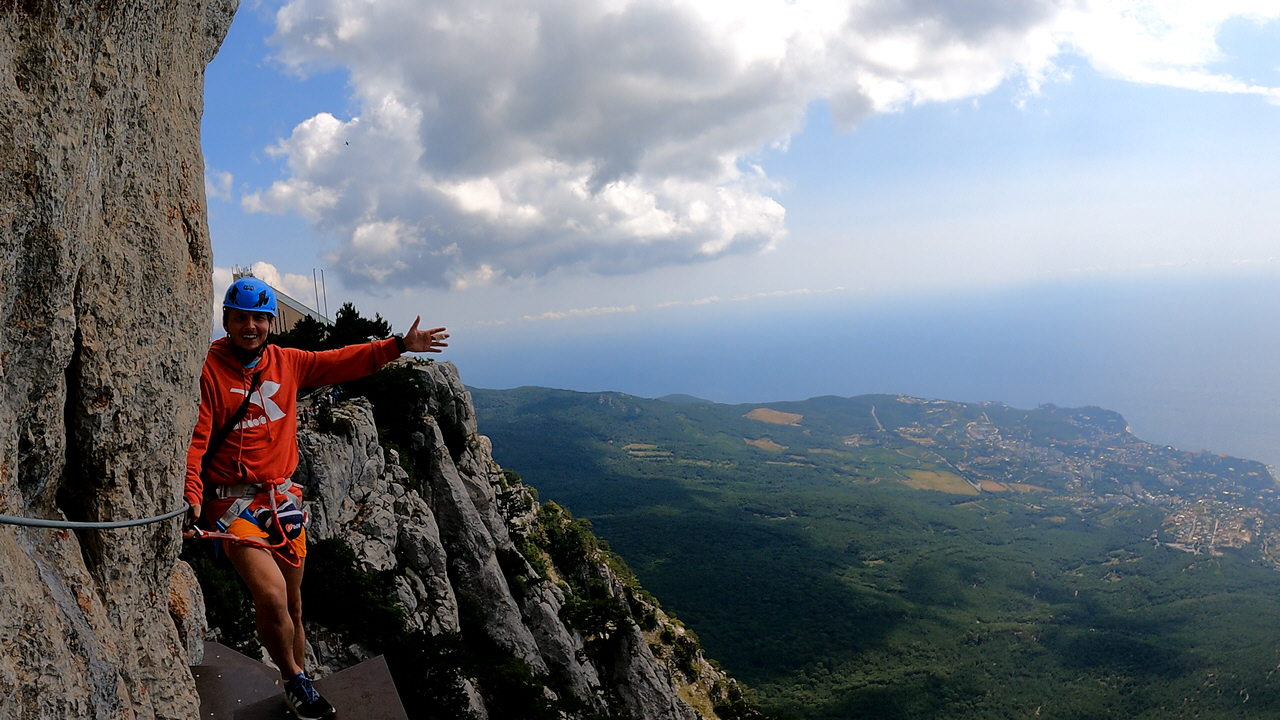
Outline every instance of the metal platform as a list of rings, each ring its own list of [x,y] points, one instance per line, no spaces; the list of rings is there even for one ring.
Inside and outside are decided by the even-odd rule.
[[[205,642],[205,665],[191,667],[201,701],[200,720],[286,720],[294,718],[284,704],[282,683],[277,672],[263,664],[218,643]],[[315,687],[337,710],[337,717],[344,720],[408,720],[384,658],[379,656],[315,682]]]

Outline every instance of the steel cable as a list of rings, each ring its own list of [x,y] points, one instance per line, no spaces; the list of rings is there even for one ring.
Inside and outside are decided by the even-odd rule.
[[[191,507],[185,503],[181,508],[159,516],[133,520],[100,522],[82,522],[18,517],[6,515],[0,515],[0,524],[6,524],[42,528],[77,529],[115,529],[131,527],[154,523],[172,518],[184,513]]]

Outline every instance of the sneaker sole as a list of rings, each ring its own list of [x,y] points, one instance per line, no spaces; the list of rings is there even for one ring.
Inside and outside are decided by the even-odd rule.
[[[305,715],[295,707],[286,695],[285,704],[294,716],[300,720],[334,720],[337,716],[336,709],[328,713],[313,716]]]

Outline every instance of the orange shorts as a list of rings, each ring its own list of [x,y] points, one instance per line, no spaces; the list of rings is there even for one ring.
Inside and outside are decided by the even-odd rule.
[[[270,537],[268,533],[251,520],[236,517],[227,529],[227,533],[240,538],[260,538],[265,540]],[[307,556],[307,528],[299,528],[298,536],[285,543],[283,547],[271,548],[271,552],[294,557],[299,560]],[[251,507],[267,506],[270,501],[265,498],[266,492],[254,498]],[[300,496],[298,500],[298,506],[302,504]]]
[[[261,529],[257,524],[243,518],[237,517],[225,531],[238,537],[246,537],[259,538],[265,541],[269,538],[268,533]],[[291,540],[287,541],[284,547],[273,549],[273,552],[288,554],[297,559],[305,558],[307,554],[306,531],[303,527],[297,536]]]
[[[269,535],[252,520],[242,515],[234,518],[223,531],[239,537],[268,540]],[[298,536],[272,551],[280,555],[301,559],[306,557],[307,549],[305,528],[302,528]],[[302,508],[302,492],[300,487],[294,485],[286,491],[276,493],[277,503],[283,503],[287,500],[292,501],[297,508]],[[231,499],[218,499],[210,503],[209,513],[211,518],[221,518],[235,501]],[[248,513],[252,514],[261,509],[270,507],[270,496],[264,491],[253,497],[247,508]],[[213,529],[222,529],[222,523],[218,521]]]

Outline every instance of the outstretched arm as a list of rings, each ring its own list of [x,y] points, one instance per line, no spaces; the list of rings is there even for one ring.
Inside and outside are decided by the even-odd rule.
[[[288,348],[280,349],[294,365],[299,387],[316,387],[348,381],[370,375],[400,354],[398,347],[403,343],[404,352],[422,352],[439,353],[448,344],[444,342],[449,336],[444,327],[425,331],[417,329],[421,318],[417,318],[408,332],[401,338],[389,338],[328,351],[312,352]]]
[[[420,321],[420,316],[418,316],[409,331],[405,333],[403,340],[405,349],[410,352],[424,352],[439,353],[448,345],[445,341],[449,336],[444,327],[423,331],[418,329]]]

